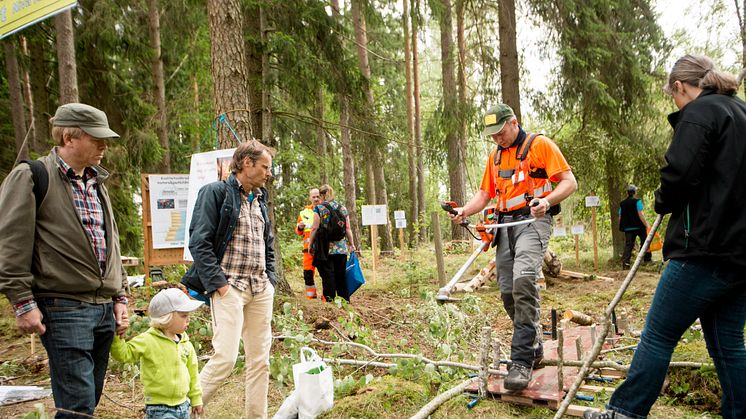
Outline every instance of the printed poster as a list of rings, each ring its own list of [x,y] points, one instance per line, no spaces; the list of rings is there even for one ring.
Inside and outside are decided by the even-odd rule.
[[[231,173],[230,170],[230,164],[235,148],[194,154],[192,156],[189,177],[188,200],[186,218],[186,225],[184,255],[185,260],[194,261],[188,248],[189,238],[189,227],[191,223],[192,215],[197,196],[200,189],[205,185],[214,181],[227,179]]]
[[[186,222],[186,216],[188,200],[189,180],[189,175],[169,174],[171,175],[149,175],[150,203],[150,213],[152,228],[152,244],[154,249],[177,248],[185,246]]]

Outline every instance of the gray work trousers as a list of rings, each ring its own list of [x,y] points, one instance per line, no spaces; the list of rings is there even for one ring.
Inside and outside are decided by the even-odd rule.
[[[535,359],[543,356],[542,336],[543,332],[540,323],[540,298],[537,280],[543,261],[543,256],[547,248],[552,224],[552,216],[546,215],[532,223],[513,227],[497,229],[498,243],[496,253],[496,266],[500,291],[504,306],[513,323],[514,328],[511,346],[511,361],[530,367]],[[501,221],[506,223],[519,220],[508,216]]]

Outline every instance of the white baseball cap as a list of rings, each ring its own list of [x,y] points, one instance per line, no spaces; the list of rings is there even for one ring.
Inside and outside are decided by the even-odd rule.
[[[172,312],[191,312],[196,310],[205,303],[192,299],[180,289],[176,288],[168,288],[155,295],[150,302],[148,311],[150,318],[161,317]]]

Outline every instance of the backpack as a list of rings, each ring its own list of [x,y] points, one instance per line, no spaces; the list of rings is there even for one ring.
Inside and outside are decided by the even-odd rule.
[[[325,202],[321,204],[329,210],[329,218],[322,225],[328,241],[333,242],[341,240],[346,236],[346,219],[339,208],[335,210],[329,203]]]
[[[49,180],[47,170],[43,162],[38,160],[24,160],[20,163],[25,163],[29,165],[32,173],[32,179],[34,184],[33,191],[35,198],[36,208],[37,212],[47,193]]]

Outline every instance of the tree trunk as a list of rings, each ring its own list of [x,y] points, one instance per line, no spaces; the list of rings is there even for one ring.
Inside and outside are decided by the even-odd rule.
[[[359,222],[357,215],[356,203],[357,197],[357,184],[355,172],[355,162],[351,140],[350,129],[350,108],[349,97],[341,92],[336,96],[340,107],[340,139],[342,148],[345,197],[345,205],[348,210],[354,245],[358,250],[361,245],[361,234]],[[341,20],[340,6],[338,0],[332,0],[332,15],[337,21]]]
[[[157,115],[158,125],[156,130],[163,153],[161,159],[159,170],[162,173],[171,173],[170,162],[170,152],[165,91],[164,72],[161,50],[160,19],[158,4],[158,0],[148,0],[148,21],[150,41],[150,45],[152,49],[151,66],[152,77],[155,89],[154,95],[157,109]]]
[[[378,201],[378,205],[385,205],[387,209],[386,214],[387,224],[378,226],[378,232],[381,238],[381,255],[387,254],[385,255],[393,256],[393,239],[391,230],[390,215],[391,209],[389,208],[386,187],[386,182],[384,172],[385,159],[382,155],[381,148],[376,148],[373,150],[375,157],[375,161],[380,162],[374,166],[374,171],[376,191],[376,196]]]
[[[609,205],[608,208],[611,225],[613,251],[612,256],[612,260],[619,260],[623,251],[624,243],[624,234],[618,230],[619,222],[619,216],[618,212],[624,188],[624,184],[620,181],[618,176],[606,175]],[[607,153],[606,160],[606,174],[615,174],[616,168],[621,166],[614,158],[611,153]]]
[[[24,143],[27,132],[25,122],[23,97],[16,53],[15,37],[10,37],[3,40],[10,100],[11,104],[11,113],[14,131],[16,150],[17,155],[16,162],[28,159],[29,157],[27,144]]]
[[[264,143],[278,150],[277,143],[272,133],[271,78],[271,67],[269,54],[263,49],[261,55],[261,135]],[[270,219],[272,223],[272,229],[275,237],[274,246],[276,265],[275,269],[277,276],[277,291],[284,295],[293,295],[293,291],[286,279],[284,273],[281,242],[278,239],[276,209],[275,200],[277,195],[274,175],[267,184],[267,188],[269,196],[268,209]],[[267,13],[264,7],[259,7],[259,27],[262,44],[266,46],[267,40],[267,35],[270,30],[267,18]]]
[[[261,32],[261,16],[259,2],[243,2],[244,6],[248,4],[245,15],[245,30],[247,66],[248,97],[249,107],[252,111],[251,128],[252,137],[259,137],[263,134],[261,114],[262,99],[262,63],[263,47],[261,41],[265,35]]]
[[[57,38],[57,49],[60,97],[60,104],[79,102],[79,95],[77,77],[76,59],[74,39],[74,33],[71,8],[58,14],[54,18],[55,27]]]
[[[468,118],[467,112],[469,106],[467,102],[467,90],[468,88],[466,76],[466,42],[464,16],[465,12],[465,0],[457,0],[456,5],[457,27],[457,41],[458,63],[457,71],[458,93],[457,118],[458,122],[459,151],[459,155],[463,170],[462,173],[466,170],[465,155],[467,150]],[[464,188],[462,194],[464,201],[466,200],[465,187],[466,178],[465,174],[461,174],[464,184]]]
[[[458,92],[454,72],[453,36],[452,23],[452,6],[450,0],[441,0],[441,7],[439,19],[441,42],[441,53],[443,114],[446,140],[450,194],[450,200],[454,201],[461,205],[465,205],[465,186],[463,153],[461,141],[458,132],[458,104],[457,100]],[[453,240],[462,240],[466,238],[466,232],[458,224],[452,224],[451,232]]]
[[[34,99],[33,113],[34,119],[34,139],[31,145],[31,149],[36,153],[41,154],[49,149],[48,144],[50,137],[48,118],[49,111],[48,108],[49,94],[46,87],[48,75],[47,66],[45,63],[45,41],[42,31],[35,30],[28,39],[29,44],[30,62],[29,70],[30,76],[31,94]]]
[[[196,75],[192,75],[191,78],[192,83],[193,103],[194,109],[200,109],[200,93],[199,84]],[[191,150],[195,153],[200,152],[201,147],[200,140],[199,136],[192,136],[191,143]]]
[[[371,115],[375,115],[375,105],[373,91],[370,84],[371,74],[367,49],[367,38],[365,18],[362,9],[362,0],[351,0],[351,8],[356,39],[360,70],[366,81],[365,91],[368,105],[368,111]],[[370,204],[388,205],[383,161],[377,139],[370,139],[368,142],[368,163],[371,167],[373,176],[369,176],[369,180],[374,183],[368,188],[376,190],[372,196],[378,200],[370,202]],[[389,223],[382,228],[381,241],[381,253],[393,251],[393,241]]]
[[[319,157],[320,185],[328,184],[328,165],[330,158],[327,147],[327,142],[325,130],[323,126],[324,114],[324,93],[323,86],[319,86],[317,90],[317,98],[315,112],[318,123],[316,127],[316,132],[320,156]]]
[[[516,31],[515,0],[499,0],[499,36],[500,58],[500,67],[502,98],[503,102],[509,105],[514,111],[519,122],[522,123],[520,101],[518,55],[516,41]]]
[[[229,122],[237,134],[239,139],[234,138],[232,133],[226,127],[221,124],[218,131],[218,139],[220,148],[230,148],[236,146],[238,142],[252,139],[251,124],[252,116],[250,112],[245,45],[242,32],[243,22],[239,0],[208,0],[208,20],[210,33],[215,112],[216,116],[231,111],[227,116]]]
[[[412,88],[411,54],[409,34],[409,0],[402,0],[402,4],[403,12],[402,17],[404,52],[405,79],[406,89],[406,105],[408,152],[407,150],[408,165],[410,208],[408,217],[409,221],[407,228],[410,246],[414,246],[416,242],[415,222],[419,213],[419,205],[417,191],[417,175],[416,154],[414,132]]]
[[[424,169],[422,139],[420,101],[419,71],[418,56],[418,40],[419,16],[419,0],[412,0],[412,62],[413,95],[414,107],[414,140],[416,153],[417,175],[417,193],[418,209],[419,213],[416,219],[420,226],[419,233],[419,241],[423,242],[427,240],[427,221],[425,213],[426,209]]]
[[[739,6],[739,0],[733,0],[736,8],[736,14],[738,19],[739,25],[739,34],[741,42],[742,50],[741,52],[742,56],[742,68],[737,77],[738,89],[740,87],[746,74],[746,0],[743,0]]]
[[[340,95],[340,134],[344,166],[343,165],[344,175],[345,201],[345,205],[348,210],[351,228],[353,236],[354,246],[359,249],[360,247],[360,229],[357,216],[356,201],[357,197],[354,158],[352,150],[349,125],[350,121],[349,98],[345,96]]]
[[[24,65],[22,64],[20,69],[22,70],[23,76],[23,98],[26,105],[30,131],[26,146],[25,145],[27,151],[33,148],[33,145],[36,134],[35,135],[34,112],[34,104],[31,86],[28,64]],[[24,36],[20,36],[19,39],[21,47],[21,52],[24,58],[22,63],[28,63],[29,52],[27,38]]]

